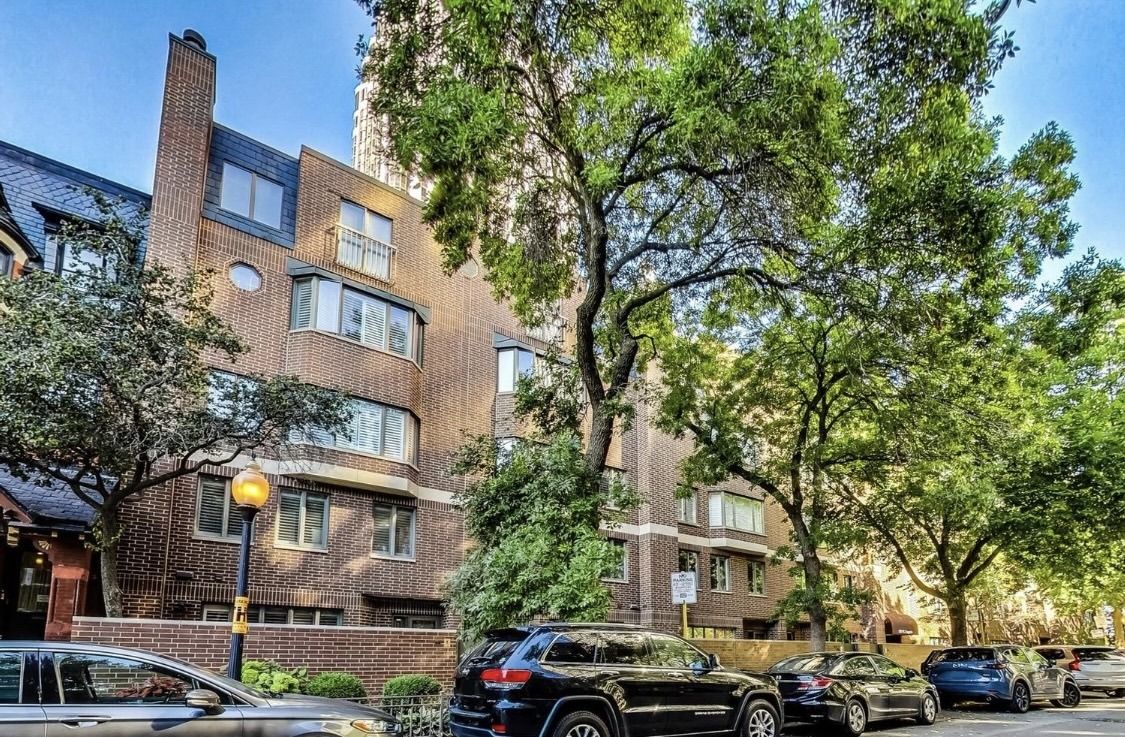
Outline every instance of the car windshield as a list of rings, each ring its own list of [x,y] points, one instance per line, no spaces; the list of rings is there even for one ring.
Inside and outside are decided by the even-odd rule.
[[[839,657],[838,655],[808,654],[789,658],[781,661],[770,668],[768,672],[773,673],[815,673],[830,667],[834,664]]]
[[[1121,656],[1116,654],[1112,649],[1106,648],[1074,648],[1073,651],[1076,658],[1081,661],[1116,661],[1123,660]]]
[[[932,663],[953,662],[975,662],[996,660],[997,656],[994,650],[987,648],[960,648],[941,651],[934,659]]]

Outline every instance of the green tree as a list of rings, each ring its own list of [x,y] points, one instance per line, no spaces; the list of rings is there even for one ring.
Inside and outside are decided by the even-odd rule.
[[[560,430],[542,442],[526,440],[500,452],[491,436],[476,438],[462,448],[453,471],[474,478],[457,500],[465,514],[466,529],[475,544],[449,583],[448,596],[453,607],[462,617],[463,638],[473,642],[489,629],[526,622],[537,616],[580,621],[604,621],[613,599],[602,582],[621,562],[620,551],[600,534],[599,525],[633,504],[632,495],[618,479],[604,485],[599,474],[591,473],[585,462],[580,437],[573,430]]]
[[[1125,535],[1120,522],[1125,512],[1125,397],[1125,270],[1119,262],[1101,260],[1091,253],[1067,268],[1058,282],[1044,289],[1020,316],[1021,338],[1042,356],[1044,369],[1027,375],[1027,381],[1045,397],[1043,417],[1058,441],[1056,451],[1036,464],[1026,482],[1010,490],[1011,503],[1023,513],[1016,554],[1036,575],[1037,582],[1058,602],[1076,610],[1095,609],[1108,603],[1120,611],[1125,604],[1125,579],[1121,574],[1125,548]]]
[[[725,282],[739,277],[766,289],[785,288],[794,276],[790,267],[808,256],[804,234],[831,207],[832,171],[842,127],[842,88],[833,75],[834,42],[816,5],[739,0],[573,3],[513,3],[361,2],[375,18],[377,30],[364,73],[377,82],[372,111],[386,119],[394,159],[434,184],[424,213],[451,269],[477,253],[497,297],[508,300],[522,321],[536,325],[560,297],[578,299],[573,351],[589,401],[590,424],[584,457],[594,473],[602,469],[616,424],[630,416],[627,390],[636,365],[649,357],[648,336],[672,303],[723,290]]]
[[[178,278],[161,265],[143,263],[145,214],[130,214],[93,192],[102,214],[100,223],[64,222],[57,243],[86,265],[82,270],[62,276],[31,269],[15,280],[0,280],[0,463],[18,475],[46,483],[63,484],[97,512],[94,525],[107,614],[122,616],[121,588],[116,570],[122,507],[133,497],[196,471],[206,464],[222,465],[252,451],[273,452],[286,443],[290,432],[338,426],[346,420],[348,411],[343,397],[286,376],[249,380],[213,375],[207,359],[233,362],[248,349],[210,309],[211,293],[202,273]]]

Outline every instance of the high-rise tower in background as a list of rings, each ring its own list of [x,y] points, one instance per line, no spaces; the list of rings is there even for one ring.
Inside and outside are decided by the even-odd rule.
[[[392,187],[405,191],[415,198],[424,199],[428,196],[429,187],[414,176],[402,171],[388,151],[390,143],[386,117],[374,114],[371,109],[371,100],[376,89],[376,81],[365,79],[357,85],[355,93],[355,109],[353,114],[352,163],[354,168]]]

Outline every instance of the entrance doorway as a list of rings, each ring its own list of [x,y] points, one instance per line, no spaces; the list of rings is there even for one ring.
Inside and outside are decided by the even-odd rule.
[[[4,639],[27,639],[36,640],[44,637],[51,587],[51,565],[45,553],[32,549],[30,545],[21,544],[18,548],[5,550],[2,580],[3,605],[0,609],[0,636]]]

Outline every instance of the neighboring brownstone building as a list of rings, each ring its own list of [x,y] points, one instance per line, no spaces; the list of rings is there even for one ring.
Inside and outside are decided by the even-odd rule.
[[[450,628],[457,624],[442,604],[442,585],[470,544],[452,500],[466,482],[449,474],[450,456],[469,433],[510,437],[513,380],[547,348],[545,331],[527,331],[494,299],[475,262],[444,276],[438,247],[421,221],[422,201],[306,147],[293,157],[213,122],[217,63],[196,33],[171,36],[146,256],[178,269],[214,270],[214,308],[252,348],[237,364],[214,365],[230,373],[293,374],[305,381],[344,392],[356,402],[352,428],[342,436],[301,439],[284,458],[260,459],[274,492],[257,520],[251,563],[251,621],[278,625]],[[609,460],[639,493],[643,503],[607,535],[624,546],[622,571],[609,584],[616,604],[610,618],[675,630],[680,614],[671,603],[670,574],[680,569],[698,571],[700,601],[689,609],[694,636],[786,638],[786,628],[770,619],[777,600],[793,586],[785,566],[770,565],[768,557],[788,540],[788,525],[780,509],[740,483],[700,492],[691,500],[674,499],[679,464],[689,447],[655,430],[642,403],[633,429],[615,440]],[[230,502],[229,479],[242,468],[240,463],[176,481],[170,488],[132,501],[126,509],[120,565],[127,617],[218,622],[229,618],[238,548],[238,520]]]

